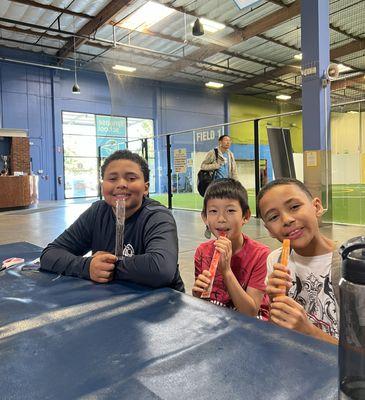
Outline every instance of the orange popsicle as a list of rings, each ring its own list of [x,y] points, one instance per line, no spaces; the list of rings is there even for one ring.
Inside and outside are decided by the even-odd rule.
[[[290,251],[290,240],[288,239],[284,239],[283,242],[282,251],[281,255],[280,264],[285,265],[283,266],[287,267],[289,259]],[[279,286],[280,289],[286,289],[286,286],[282,285],[283,286]],[[277,295],[280,296],[282,295]]]
[[[216,273],[219,261],[220,255],[220,253],[216,250],[215,250],[209,267],[210,277],[211,280],[209,285],[207,289],[202,292],[201,298],[210,298],[212,287]],[[220,236],[224,236],[225,237],[226,235],[223,231]]]

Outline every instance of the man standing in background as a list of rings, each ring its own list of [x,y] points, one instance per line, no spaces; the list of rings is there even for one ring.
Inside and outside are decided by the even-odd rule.
[[[209,171],[216,170],[214,176],[214,180],[222,178],[230,178],[238,180],[237,168],[234,156],[232,152],[229,149],[231,145],[231,138],[227,135],[221,135],[218,140],[218,148],[210,150],[207,154],[201,165],[201,170],[205,171]]]

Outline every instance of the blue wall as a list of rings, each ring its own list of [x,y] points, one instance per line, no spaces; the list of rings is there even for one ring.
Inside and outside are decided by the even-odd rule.
[[[78,77],[81,95],[73,95],[71,91],[74,81],[73,72],[63,71],[0,61],[0,127],[23,129],[27,130],[31,145],[31,155],[33,163],[33,171],[41,176],[40,183],[40,200],[64,199],[63,174],[62,123],[61,116],[62,111],[107,114],[141,118],[150,118],[154,120],[155,132],[159,134],[226,122],[227,99],[223,94],[201,88],[191,87],[139,79],[125,78],[123,86],[123,94],[112,90],[112,97],[118,101],[112,103],[107,79],[104,73],[80,71]],[[46,64],[50,62],[45,57],[25,52],[0,48],[0,56]],[[159,149],[162,155],[165,151],[163,143]],[[62,177],[62,182],[58,181],[57,177]],[[164,159],[161,166],[165,165]]]

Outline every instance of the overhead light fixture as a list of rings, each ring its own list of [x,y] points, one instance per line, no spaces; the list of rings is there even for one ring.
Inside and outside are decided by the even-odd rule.
[[[220,89],[224,87],[224,84],[219,82],[210,81],[210,82],[205,83],[205,86],[209,88],[218,89]]]
[[[75,94],[79,94],[81,93],[79,85],[75,82],[72,88],[72,93]]]
[[[290,95],[280,94],[281,95],[277,95],[276,98],[276,99],[281,100],[287,100],[291,99],[291,96]]]
[[[241,10],[246,7],[251,6],[255,3],[258,3],[258,0],[234,0],[234,2],[239,9]]]
[[[115,65],[111,68],[118,71],[126,72],[130,72],[131,73],[136,71],[136,68],[135,67],[131,67],[122,65]]]
[[[193,27],[193,31],[194,33],[194,28],[197,23],[197,21],[199,21],[201,28],[204,34],[204,31],[211,33],[214,33],[223,29],[227,26],[223,24],[218,22],[207,19],[202,17],[203,18],[197,18],[193,25],[192,23],[191,26]]]
[[[200,36],[204,35],[204,28],[202,23],[201,23],[199,18],[197,18],[194,23],[192,29],[192,35],[195,36]]]
[[[81,93],[80,88],[77,81],[77,67],[76,54],[75,37],[74,35],[73,39],[74,43],[74,84],[72,88],[72,93],[75,94],[79,94]]]
[[[295,54],[294,57],[295,60],[301,61],[302,59],[302,53],[298,53],[300,54]]]
[[[337,64],[338,69],[339,73],[350,71],[352,70],[352,68],[348,66],[342,65],[344,64]]]
[[[153,25],[159,22],[171,14],[175,12],[175,10],[158,3],[152,1],[148,1],[148,2],[138,9],[125,19],[118,24],[117,25],[123,28],[134,30],[142,31],[148,29]]]

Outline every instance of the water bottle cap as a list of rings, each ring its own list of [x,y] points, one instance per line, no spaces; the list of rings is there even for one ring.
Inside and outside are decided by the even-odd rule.
[[[358,284],[365,284],[365,236],[359,236],[349,240],[340,247],[340,253],[343,259],[342,266],[342,274],[345,279],[351,282]]]

